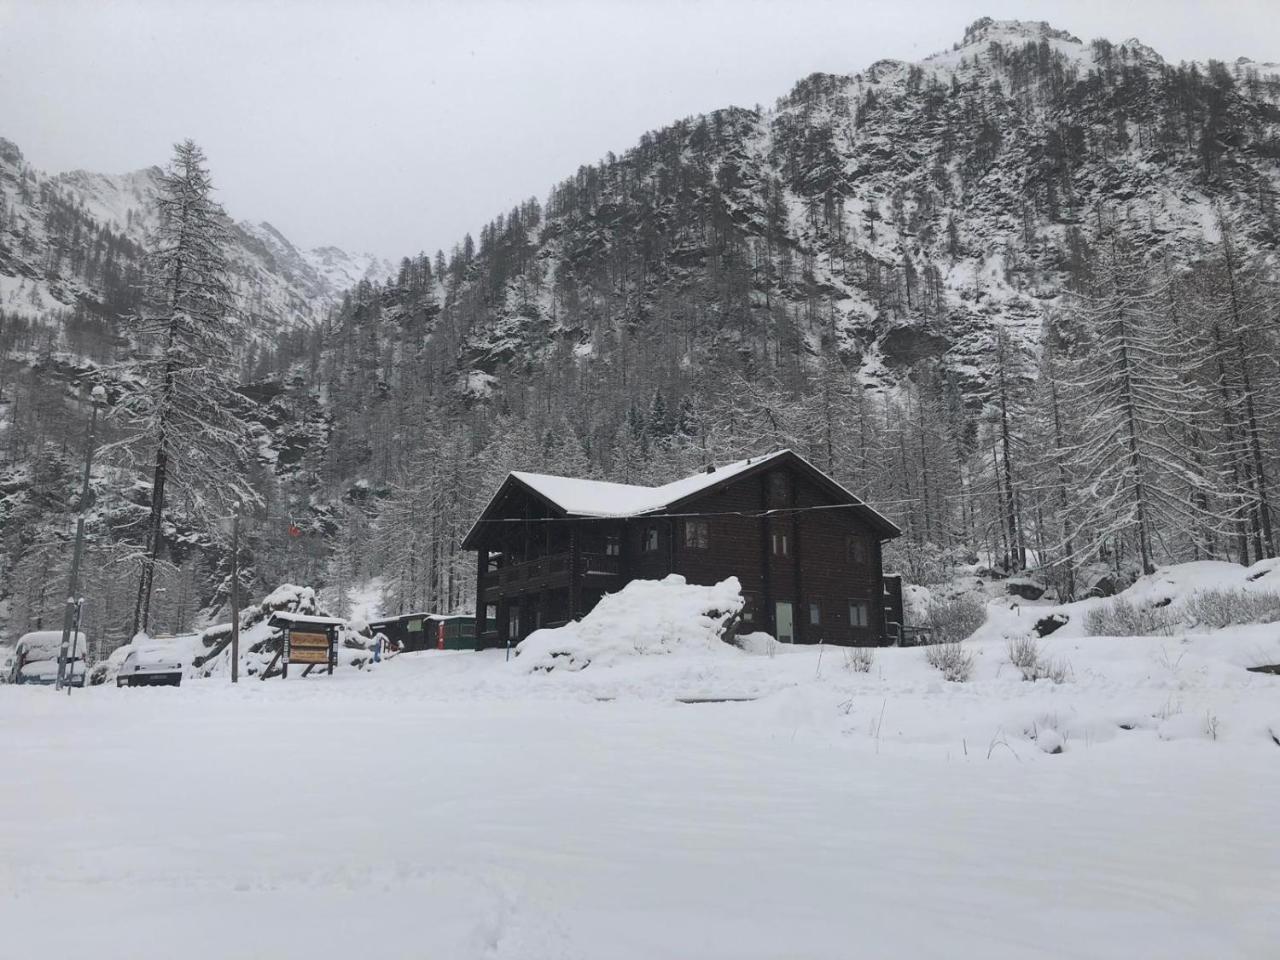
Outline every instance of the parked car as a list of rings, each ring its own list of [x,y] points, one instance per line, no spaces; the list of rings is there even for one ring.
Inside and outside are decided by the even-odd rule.
[[[56,660],[40,660],[24,663],[18,672],[17,684],[53,685],[57,682],[58,664]],[[67,663],[65,667],[64,681],[68,686],[79,687],[85,686],[86,678],[85,662],[81,658]]]
[[[20,637],[15,647],[16,664],[17,668],[13,675],[14,683],[50,685],[56,684],[62,637],[61,630],[46,630],[27,633]],[[87,651],[87,639],[83,633],[77,633],[70,638],[69,659],[64,669],[66,682],[73,686],[84,686],[86,677],[84,657]]]
[[[116,682],[118,687],[156,685],[180,686],[183,674],[183,663],[168,653],[159,651],[133,650],[126,656],[119,669]]]

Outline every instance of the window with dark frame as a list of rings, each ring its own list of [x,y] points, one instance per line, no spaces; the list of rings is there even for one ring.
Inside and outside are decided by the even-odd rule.
[[[788,538],[786,533],[776,532],[772,534],[772,553],[776,556],[785,557],[789,555],[789,551]]]
[[[821,621],[821,612],[820,603],[812,600],[809,604],[809,621],[810,625],[820,625]]]
[[[685,520],[684,525],[684,547],[691,549],[709,549],[709,523],[704,520]]]
[[[651,526],[644,529],[642,541],[642,548],[644,552],[653,552],[659,550],[659,535],[658,528]]]
[[[621,552],[621,538],[619,534],[615,533],[606,534],[605,541],[605,556],[620,556]]]
[[[869,624],[869,602],[865,600],[849,600],[849,614],[851,627],[858,628],[866,628]]]

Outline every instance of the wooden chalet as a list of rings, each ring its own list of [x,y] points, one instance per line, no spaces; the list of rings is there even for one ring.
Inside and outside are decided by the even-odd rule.
[[[903,619],[900,583],[883,575],[881,544],[900,535],[898,527],[796,453],[786,450],[719,467],[656,488],[517,472],[508,475],[465,538],[463,547],[478,552],[476,630],[477,648],[517,642],[537,628],[563,624],[590,611],[605,593],[617,591],[632,579],[657,579],[676,572],[692,583],[710,584],[738,576],[747,600],[740,631],[766,630],[783,642],[873,645],[891,641]]]

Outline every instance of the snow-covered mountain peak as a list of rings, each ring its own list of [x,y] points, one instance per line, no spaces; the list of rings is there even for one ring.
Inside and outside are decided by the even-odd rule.
[[[1019,44],[1044,40],[1053,40],[1082,45],[1079,39],[1067,31],[1056,29],[1044,21],[1010,20],[997,20],[984,16],[966,28],[962,46],[994,42]]]
[[[1067,61],[1085,69],[1092,67],[1093,57],[1090,47],[1068,31],[1057,29],[1044,21],[996,20],[988,17],[977,20],[966,29],[963,40],[951,49],[936,53],[924,59],[922,65],[938,73],[954,72],[967,63],[981,63],[991,60],[993,47],[998,46],[1007,52],[1033,44],[1047,43],[1052,50]]]
[[[88,303],[98,305],[109,314],[128,308],[137,292],[127,269],[103,271],[77,252],[100,244],[99,235],[104,229],[127,244],[112,253],[136,269],[156,217],[156,203],[164,171],[157,165],[121,174],[107,174],[79,169],[51,175],[31,167],[13,141],[0,140],[0,309],[36,317]],[[278,229],[265,221],[228,222],[231,235],[229,258],[234,284],[257,336],[268,338],[277,330],[317,324],[348,288],[366,278],[383,279],[393,271],[389,262],[369,254],[351,255],[332,245],[304,252]]]
[[[323,246],[308,250],[303,255],[312,269],[326,280],[336,292],[340,293],[353,287],[362,280],[383,280],[392,274],[393,268],[389,261],[369,253],[352,254],[334,246]]]
[[[0,162],[15,166],[21,164],[23,160],[23,156],[18,146],[10,140],[0,137]]]
[[[66,192],[99,224],[111,227],[116,233],[142,243],[153,216],[153,206],[160,189],[161,170],[158,165],[122,174],[105,174],[82,170],[75,170],[59,174],[51,179]]]

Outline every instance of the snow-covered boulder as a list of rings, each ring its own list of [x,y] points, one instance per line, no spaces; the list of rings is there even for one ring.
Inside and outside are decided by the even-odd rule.
[[[529,671],[560,669],[579,670],[591,664],[609,664],[635,655],[693,653],[733,649],[723,642],[727,631],[742,610],[744,602],[739,581],[733,576],[713,586],[690,585],[682,576],[673,574],[662,580],[635,580],[617,593],[605,596],[585,618],[560,627],[537,630],[517,646],[517,663]]]

